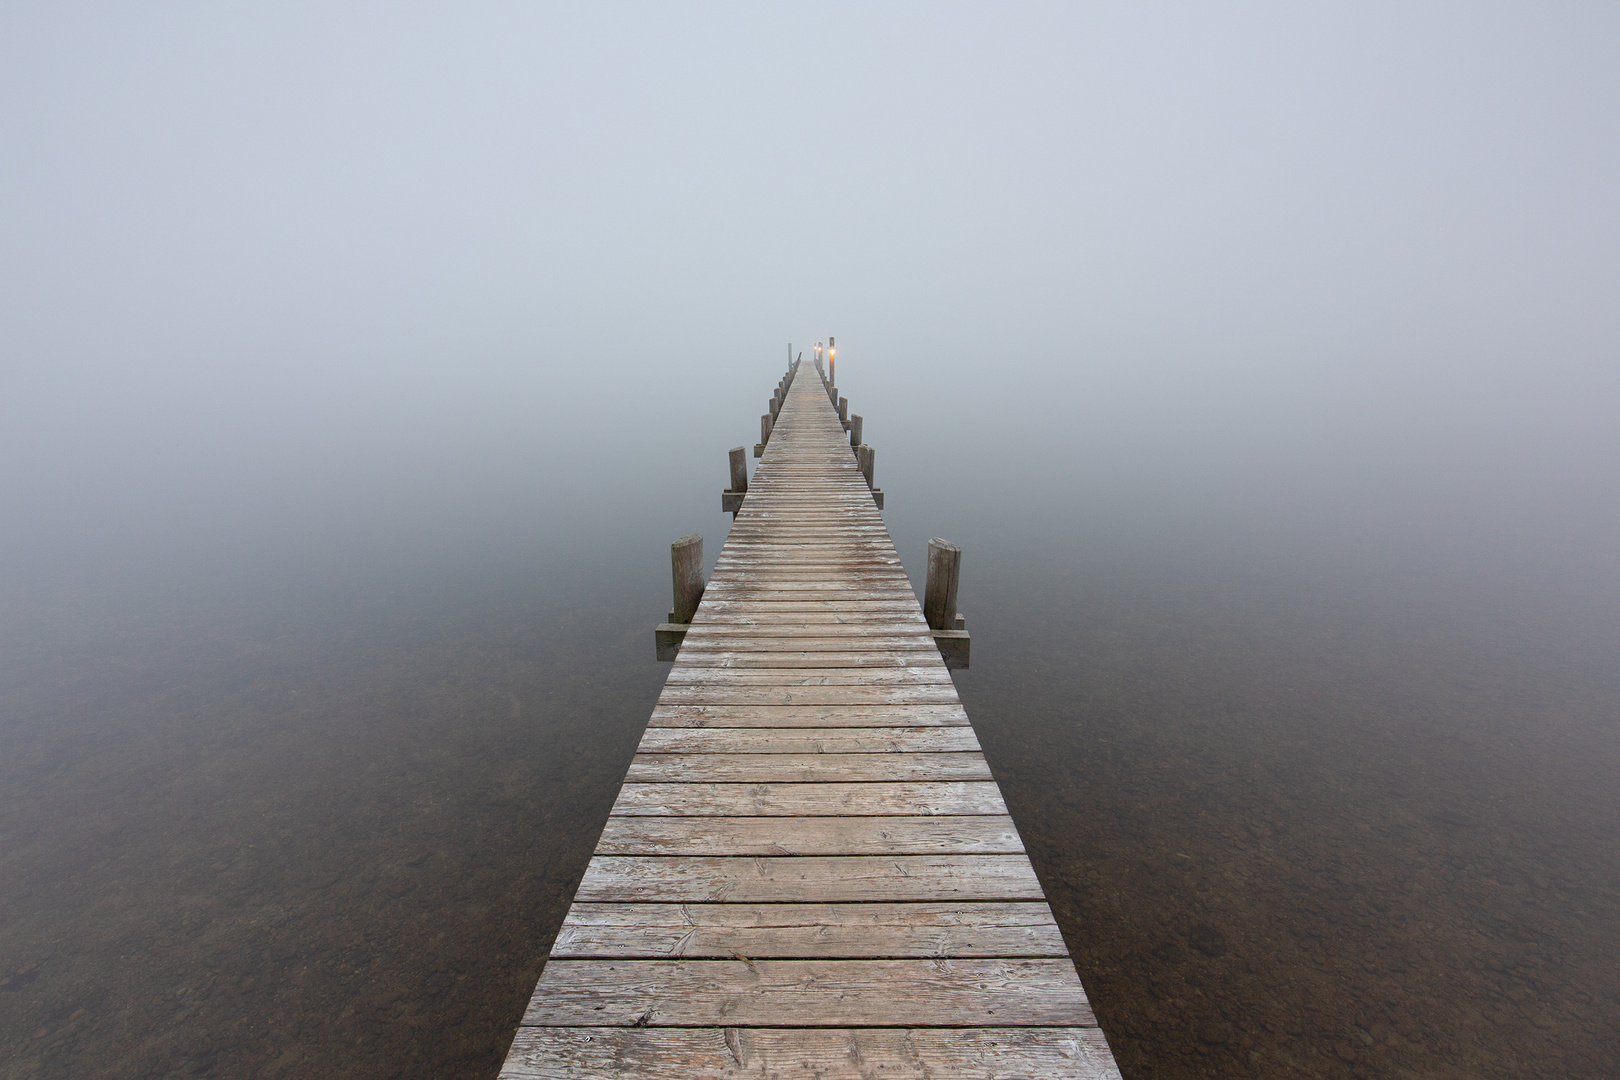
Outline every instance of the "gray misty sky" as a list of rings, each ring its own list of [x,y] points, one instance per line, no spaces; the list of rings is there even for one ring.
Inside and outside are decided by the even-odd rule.
[[[0,8],[0,495],[14,575],[41,559],[253,546],[308,552],[391,532],[584,536],[621,520],[604,490],[640,507],[713,502],[724,447],[751,439],[787,346],[838,335],[846,382],[896,489],[944,499],[939,455],[996,506],[1019,504],[1036,529],[1089,513],[1188,526],[1281,519],[1374,547],[1405,537],[1482,537],[1505,550],[1613,568],[1620,298],[1620,9],[1608,4],[1082,5],[82,5],[54,2]],[[591,524],[561,511],[595,498]]]

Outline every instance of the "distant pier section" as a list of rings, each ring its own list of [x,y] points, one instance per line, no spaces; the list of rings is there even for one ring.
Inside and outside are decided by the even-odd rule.
[[[929,545],[926,599],[919,605],[883,521],[874,454],[836,385],[831,349],[808,366],[792,361],[769,401],[751,478],[744,446],[733,449],[722,508],[736,515],[710,581],[703,580],[702,538],[685,536],[672,547],[673,608],[654,636],[658,655],[674,664],[500,1074],[511,1080],[776,1078],[780,1080],[1119,1078],[1118,1070],[948,671],[968,663],[970,638],[955,603],[962,552],[940,539]]]

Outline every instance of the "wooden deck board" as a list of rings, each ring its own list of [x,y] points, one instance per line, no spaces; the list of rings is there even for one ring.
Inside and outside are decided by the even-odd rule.
[[[1024,849],[1010,817],[1003,815],[928,817],[877,816],[855,817],[723,817],[625,816],[610,815],[595,852],[600,855],[757,856],[842,855],[999,854],[1021,853]]]
[[[1007,812],[997,785],[992,781],[966,781],[958,782],[680,783],[625,783],[611,812],[626,816],[728,817],[749,816],[837,816],[942,816],[1003,814]]]
[[[923,903],[593,903],[576,900],[551,951],[553,959],[653,958],[785,958],[790,959],[1063,957],[1067,949],[1045,902]]]
[[[1117,1080],[1119,1075],[1041,889],[848,440],[812,367],[797,373],[508,1055],[501,1077],[552,1080],[685,1078],[810,1080],[1075,1078]]]
[[[901,703],[882,705],[826,705],[765,702],[737,704],[660,704],[654,707],[649,727],[785,727],[968,726],[969,721],[959,702],[923,703]]]
[[[501,1076],[513,1080],[577,1080],[584,1077],[624,1080],[874,1080],[942,1080],[961,1077],[979,1080],[1118,1080],[1118,1073],[1102,1033],[1095,1027],[1010,1028],[800,1029],[730,1027],[618,1029],[613,1028],[521,1028]]]
[[[690,729],[647,728],[638,749],[641,754],[766,753],[770,754],[873,753],[885,754],[963,752],[981,749],[970,727],[918,727],[770,728],[738,727],[713,727]]]
[[[853,960],[556,960],[545,966],[523,1023],[533,1026],[822,1026],[837,1027],[972,1026],[1092,1026],[1096,1023],[1070,959],[1042,958]]]
[[[1004,855],[868,855],[757,857],[672,856],[594,856],[576,893],[576,900],[603,902],[737,902],[742,903],[904,901],[951,899],[970,901],[1045,899],[1027,857],[1023,853]]]
[[[753,783],[876,782],[946,780],[991,780],[989,767],[980,751],[922,753],[916,752],[851,754],[835,753],[780,753],[638,754],[628,769],[626,783]]]

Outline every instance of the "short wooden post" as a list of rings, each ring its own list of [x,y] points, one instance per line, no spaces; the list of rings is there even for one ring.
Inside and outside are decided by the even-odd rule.
[[[721,491],[721,510],[734,515],[740,511],[746,494],[748,479],[745,447],[739,446],[728,451],[731,481],[731,487]]]
[[[875,463],[875,450],[870,446],[863,444],[856,447],[857,463],[870,489],[875,487],[874,479]]]
[[[703,569],[703,537],[692,533],[671,544],[672,576],[674,605],[668,621],[672,623],[690,623],[704,592]]]
[[[836,409],[838,398],[837,386],[829,381],[827,389],[830,401]]]
[[[965,619],[956,609],[960,569],[961,549],[941,539],[933,538],[929,544],[924,606],[925,618],[947,669],[964,669],[970,666],[971,637],[965,627]]]
[[[928,549],[924,612],[929,628],[936,630],[955,629],[955,620],[960,568],[961,548],[935,537],[930,540]]]
[[[840,420],[847,428],[848,424],[848,399],[840,396],[837,400],[837,410]]]
[[[767,413],[761,415],[761,441],[755,444],[754,451],[754,457],[761,457],[768,442],[772,431],[773,423],[772,413]]]
[[[859,414],[852,414],[849,419],[850,442],[853,448],[861,445],[862,439],[863,417]]]

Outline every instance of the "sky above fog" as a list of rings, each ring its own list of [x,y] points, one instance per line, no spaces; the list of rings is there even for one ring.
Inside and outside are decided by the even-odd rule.
[[[1376,547],[1394,536],[1485,536],[1534,557],[1603,561],[1616,533],[1620,301],[1620,10],[1611,5],[848,5],[625,6],[79,5],[52,2],[0,8],[0,494],[12,575],[43,559],[259,545],[296,554],[398,534],[581,536],[636,517],[624,508],[713,503],[727,446],[756,439],[757,417],[787,351],[836,334],[846,390],[864,414],[890,490],[941,500],[953,483],[1052,523],[1083,512],[1187,523],[1286,519]]]

